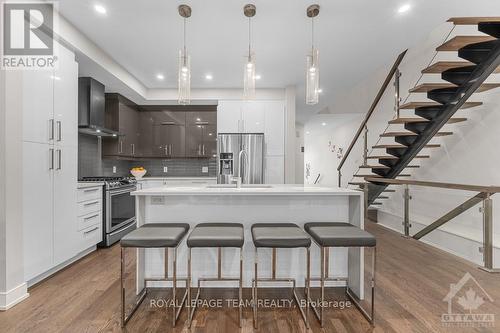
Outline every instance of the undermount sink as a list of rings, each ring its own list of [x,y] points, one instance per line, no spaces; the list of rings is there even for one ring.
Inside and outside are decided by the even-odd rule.
[[[270,185],[265,185],[255,184],[257,185],[251,184],[244,184],[243,186],[242,184],[240,189],[269,189],[274,187]],[[237,188],[236,184],[219,184],[217,185],[210,185],[205,187],[208,188],[215,188],[213,189],[220,188],[222,189],[227,188]]]

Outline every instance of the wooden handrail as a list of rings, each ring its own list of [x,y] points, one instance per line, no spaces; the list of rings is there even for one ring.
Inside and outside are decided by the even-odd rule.
[[[426,181],[406,180],[398,179],[394,179],[374,177],[364,177],[365,181],[376,183],[380,183],[396,185],[411,185],[429,187],[434,187],[439,188],[460,190],[477,192],[481,192],[491,194],[500,192],[500,186],[487,186],[473,185],[450,183],[434,182]]]
[[[363,121],[357,131],[351,143],[341,161],[337,169],[339,172],[342,167],[353,148],[353,147],[371,116],[383,95],[386,89],[399,66],[408,50],[407,49],[398,56],[386,78],[378,92]]]

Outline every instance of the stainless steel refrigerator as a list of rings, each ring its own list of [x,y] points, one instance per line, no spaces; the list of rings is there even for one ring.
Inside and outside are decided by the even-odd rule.
[[[218,148],[218,184],[230,184],[233,177],[238,177],[240,173],[240,163],[239,158],[241,150],[245,152],[241,154],[241,172],[243,184],[264,184],[264,134],[260,133],[254,134],[230,133],[226,134],[220,133],[217,140]]]

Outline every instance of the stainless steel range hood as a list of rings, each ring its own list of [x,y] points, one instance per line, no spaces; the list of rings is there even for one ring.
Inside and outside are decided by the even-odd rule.
[[[80,77],[79,80],[78,103],[78,120],[79,132],[90,135],[112,137],[118,137],[119,133],[118,132],[105,127],[105,86],[93,78],[87,77]]]

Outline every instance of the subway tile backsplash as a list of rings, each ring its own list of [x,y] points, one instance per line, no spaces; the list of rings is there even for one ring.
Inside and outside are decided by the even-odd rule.
[[[146,176],[161,177],[215,177],[217,172],[217,164],[216,159],[186,159],[164,160],[159,159],[143,160],[110,159],[101,157],[101,145],[100,141],[97,137],[81,134],[79,135],[78,156],[78,174],[79,178],[83,177],[102,176],[128,176],[131,167],[142,166],[147,170]],[[203,167],[208,168],[208,173],[202,173]],[[113,167],[116,167],[116,173],[113,173]],[[164,167],[167,167],[167,173],[164,172]]]

